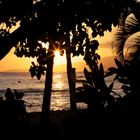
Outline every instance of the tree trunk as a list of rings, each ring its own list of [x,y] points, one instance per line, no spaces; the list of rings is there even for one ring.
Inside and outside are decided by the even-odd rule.
[[[52,80],[53,76],[53,65],[54,57],[53,57],[54,55],[52,51],[50,51],[49,54],[49,56],[52,56],[48,58],[47,63],[46,75],[45,84],[44,94],[43,99],[42,110],[41,121],[41,125],[45,126],[46,127],[49,125],[50,121],[49,116],[50,118],[50,108],[51,98],[52,84],[53,80],[52,82],[53,78]],[[51,46],[50,49],[48,50],[51,50]]]
[[[75,72],[75,68],[72,68],[71,56],[70,52],[69,47],[66,49],[66,53],[67,65],[67,74],[69,87],[70,97],[70,109],[74,111],[76,110],[76,103],[74,99],[75,89],[75,79],[76,77]]]

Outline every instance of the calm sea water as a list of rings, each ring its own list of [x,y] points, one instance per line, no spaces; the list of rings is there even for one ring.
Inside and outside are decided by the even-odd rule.
[[[41,111],[41,107],[43,98],[44,87],[45,77],[42,77],[41,80],[37,80],[36,78],[31,78],[30,73],[26,72],[0,72],[0,95],[3,96],[7,88],[9,87],[13,90],[16,89],[20,92],[24,92],[24,96],[25,95],[23,99],[27,102],[27,106],[26,107],[28,112],[36,112]],[[54,73],[53,76],[52,94],[51,99],[51,110],[61,110],[63,109],[68,110],[70,107],[69,93],[68,88],[68,84],[67,77],[66,73]],[[76,73],[76,78],[80,80],[84,79],[84,77],[83,73],[79,73]],[[115,90],[118,92],[120,92],[120,84],[118,83],[116,83],[114,87],[114,91]],[[79,106],[79,108],[86,107],[86,104],[82,103],[84,104],[78,104]],[[106,81],[107,84],[109,84],[111,80],[111,78],[107,78]],[[82,84],[80,83],[76,83],[76,87],[82,86]]]

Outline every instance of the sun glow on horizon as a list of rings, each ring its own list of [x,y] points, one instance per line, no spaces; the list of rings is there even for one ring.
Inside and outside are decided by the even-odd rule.
[[[36,58],[24,58],[26,57],[19,58],[14,55],[14,48],[12,48],[10,52],[0,61],[0,71],[4,71],[19,70],[28,71],[30,67],[32,61],[36,62]],[[100,58],[108,57],[112,57],[113,55],[113,53],[111,47],[110,41],[112,38],[112,33],[108,32],[106,32],[104,37],[98,37],[97,39],[101,45],[98,50],[97,53],[102,57]],[[61,47],[58,46],[54,47],[57,50],[51,50],[54,51],[54,72],[61,72],[66,71],[66,67],[67,63],[66,54],[65,50],[62,50],[62,52],[60,52],[59,48]],[[78,56],[73,57],[71,53],[71,59],[73,67],[76,67],[76,70],[79,71],[83,71],[83,69],[86,65],[86,64],[83,59],[83,56]],[[38,42],[41,43],[43,48],[46,48],[46,53],[49,49],[49,43],[44,43],[40,41]],[[108,61],[107,63],[109,63]]]
[[[60,52],[59,50],[55,50],[54,54],[56,58],[57,56],[57,58],[61,57]]]
[[[54,64],[57,65],[66,64],[66,59],[65,52],[61,57],[60,53],[60,49],[59,51],[58,49],[54,51],[54,56],[55,54],[54,60]]]

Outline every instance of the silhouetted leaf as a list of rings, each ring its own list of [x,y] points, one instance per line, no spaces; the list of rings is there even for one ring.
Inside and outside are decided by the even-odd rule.
[[[106,86],[104,78],[104,70],[102,62],[100,65],[99,74],[100,80],[99,78],[99,83],[101,87],[105,88]]]
[[[36,75],[36,76],[39,81],[41,77],[41,73],[38,72]]]
[[[121,95],[116,92],[112,90],[111,92],[118,96],[118,97],[122,98]]]
[[[129,84],[129,82],[128,78],[120,77],[117,79],[120,83],[127,84]]]
[[[96,88],[100,87],[99,86],[100,77],[99,76],[99,70],[98,66],[96,62],[93,63],[92,75],[93,81]],[[91,67],[92,69],[92,66]]]
[[[118,79],[119,75],[116,75],[113,80],[114,80],[114,81]]]
[[[65,55],[64,54],[64,50],[61,50],[60,53],[61,56]]]
[[[99,31],[98,33],[100,36],[104,36],[104,32],[103,31]]]
[[[131,91],[131,87],[126,85],[122,85],[121,88],[122,89],[126,91]]]
[[[92,89],[90,88],[94,87],[89,84],[87,84],[83,83],[83,86],[85,90],[88,89]]]
[[[104,76],[104,68],[102,62],[100,65],[100,73],[102,76],[103,78]]]
[[[97,50],[99,45],[99,42],[96,40],[92,40],[91,43],[91,49]]]
[[[123,92],[127,95],[131,94],[130,93],[130,91],[123,90]]]
[[[35,69],[35,67],[30,67],[29,71],[30,71],[32,79],[36,74]]]
[[[114,82],[113,82],[109,85],[108,90],[108,91],[109,96],[112,91],[114,84]]]
[[[84,87],[78,87],[77,86],[76,91],[81,91],[79,92],[84,91]]]
[[[114,67],[112,67],[108,68],[108,69],[104,76],[106,77],[110,76],[114,74],[117,74],[118,73],[118,69]]]
[[[123,70],[124,69],[123,65],[119,60],[115,59],[113,60],[115,60],[115,64],[116,64],[119,70]]]
[[[92,87],[93,83],[93,82],[91,77],[87,69],[85,67],[84,70],[84,74],[87,81]]]

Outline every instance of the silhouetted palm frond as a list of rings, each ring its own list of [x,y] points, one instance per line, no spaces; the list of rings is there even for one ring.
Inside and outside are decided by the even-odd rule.
[[[121,26],[117,27],[113,37],[112,43],[112,47],[115,58],[119,60],[120,62],[124,63],[124,60],[128,60],[126,59],[132,60],[137,51],[138,51],[139,47],[138,47],[140,43],[139,39],[140,33],[139,34],[140,28],[140,22],[133,13],[132,13],[128,15],[125,20],[124,24],[121,24]],[[131,55],[132,54],[134,55]]]
[[[124,55],[124,60],[128,61],[129,62],[133,62],[131,61],[136,60],[140,59],[138,58],[140,54],[139,50],[140,52],[140,31],[139,31],[133,34],[129,37],[128,38],[125,43],[124,46],[124,51],[123,49]]]

